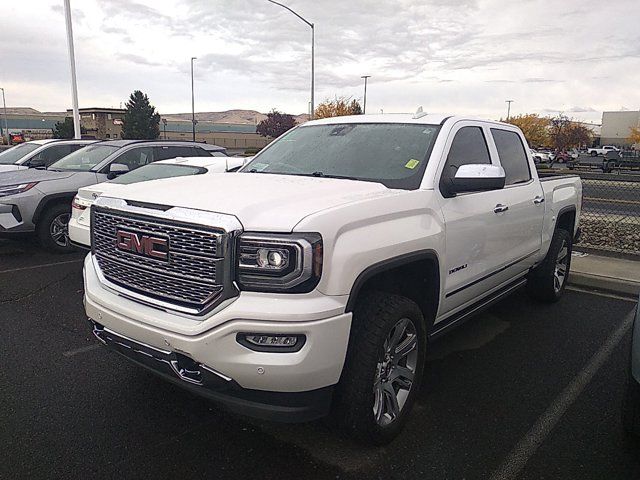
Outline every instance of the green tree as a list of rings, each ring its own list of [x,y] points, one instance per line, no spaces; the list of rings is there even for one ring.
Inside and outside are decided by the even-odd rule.
[[[56,122],[52,130],[54,138],[59,139],[73,139],[75,134],[74,125],[72,117],[66,117],[63,122]],[[86,134],[86,129],[81,126],[81,134]]]
[[[267,118],[261,121],[256,127],[256,131],[259,135],[267,137],[276,138],[278,137],[295,126],[295,120],[292,115],[282,113],[274,109],[267,114]]]
[[[126,105],[126,111],[123,119],[122,134],[122,139],[157,139],[160,134],[160,130],[159,126],[160,120],[160,115],[156,112],[155,107],[151,105],[148,96],[139,90],[135,90],[131,95]]]

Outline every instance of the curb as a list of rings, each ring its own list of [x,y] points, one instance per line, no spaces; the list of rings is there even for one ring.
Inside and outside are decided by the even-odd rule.
[[[593,274],[571,271],[569,278],[569,285],[588,288],[629,295],[637,298],[640,293],[640,282],[629,280]]]

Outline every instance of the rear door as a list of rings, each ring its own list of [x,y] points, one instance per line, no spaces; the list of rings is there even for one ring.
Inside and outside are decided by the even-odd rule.
[[[506,174],[506,178],[502,201],[508,210],[505,216],[508,220],[503,227],[505,255],[513,262],[521,261],[520,268],[524,269],[533,265],[534,255],[541,248],[544,213],[544,193],[539,181],[533,175],[522,138],[517,131],[506,128],[491,127],[490,131],[499,161]]]

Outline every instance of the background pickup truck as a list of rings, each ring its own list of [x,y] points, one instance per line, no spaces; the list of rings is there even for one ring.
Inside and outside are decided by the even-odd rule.
[[[620,149],[614,146],[609,145],[605,145],[605,146],[593,148],[589,148],[587,149],[587,153],[592,156],[605,155],[610,152],[618,152],[621,150]]]
[[[337,426],[366,443],[383,444],[398,434],[407,420],[420,385],[430,342],[497,300],[524,285],[540,301],[557,302],[566,287],[581,207],[581,181],[573,175],[540,180],[522,133],[512,125],[451,116],[417,114],[341,117],[307,122],[275,140],[236,175],[216,174],[168,179],[122,187],[112,194],[99,196],[92,209],[92,253],[84,260],[85,306],[95,336],[111,348],[170,380],[240,413],[284,421],[306,421],[330,414]]]

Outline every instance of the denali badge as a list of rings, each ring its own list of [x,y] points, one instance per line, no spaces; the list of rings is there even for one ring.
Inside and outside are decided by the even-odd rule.
[[[116,247],[120,250],[153,258],[163,260],[168,260],[168,240],[165,238],[154,237],[147,235],[121,230],[116,231]]]

